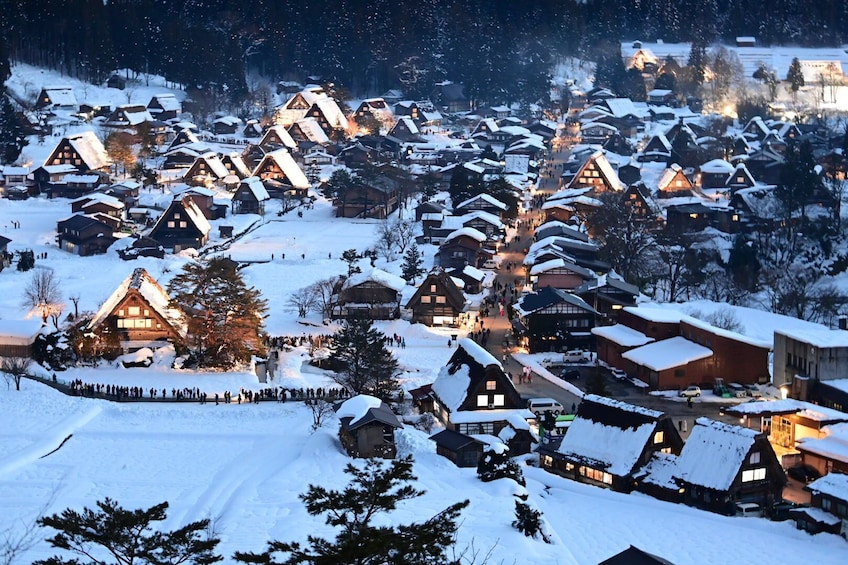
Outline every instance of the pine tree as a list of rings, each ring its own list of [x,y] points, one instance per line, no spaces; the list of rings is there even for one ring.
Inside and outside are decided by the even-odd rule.
[[[172,305],[184,314],[188,322],[189,346],[201,366],[228,369],[239,363],[248,362],[253,354],[262,352],[263,347],[261,337],[264,314],[268,308],[259,291],[246,285],[234,262],[225,258],[215,258],[205,262],[188,264],[169,284],[168,291],[172,298]]]
[[[356,273],[362,272],[361,270],[356,264],[360,258],[358,252],[353,248],[345,250],[342,254],[341,260],[347,263],[348,270],[346,275],[349,277]]]
[[[705,79],[707,61],[706,48],[705,43],[693,42],[690,51],[687,66],[690,68],[692,79],[696,87],[702,86]]]
[[[791,60],[786,79],[789,83],[789,88],[793,98],[793,101],[797,102],[797,94],[801,87],[805,86],[805,80],[799,59],[796,57]]]
[[[530,507],[527,503],[517,500],[515,502],[515,514],[516,518],[512,523],[513,527],[528,537],[536,538],[537,535],[542,534],[543,538],[541,512],[538,510]]]
[[[234,558],[238,562],[271,565],[295,564],[332,565],[342,563],[349,565],[383,564],[432,565],[455,563],[445,555],[454,542],[459,514],[469,504],[468,500],[453,504],[424,522],[396,526],[391,519],[382,518],[380,527],[372,523],[375,517],[395,511],[400,503],[417,498],[425,493],[407,484],[417,479],[412,473],[412,458],[404,458],[387,463],[377,459],[368,459],[363,469],[349,463],[344,471],[351,476],[351,482],[341,492],[310,484],[306,493],[300,495],[310,516],[326,515],[326,523],[339,529],[335,539],[330,540],[310,535],[307,543],[271,541],[263,553],[235,553]]]
[[[205,565],[221,561],[222,557],[214,552],[220,540],[209,533],[210,520],[206,519],[194,522],[172,531],[162,531],[154,528],[154,523],[166,521],[168,502],[163,502],[148,509],[126,510],[110,499],[96,502],[98,509],[86,508],[80,513],[68,508],[59,514],[37,519],[40,526],[56,529],[58,533],[47,540],[52,546],[82,557],[91,563],[102,563],[113,562],[119,565],[144,564],[179,564],[186,563]],[[81,563],[76,559],[66,559],[55,555],[51,559],[35,561],[33,565],[71,565]]]
[[[520,486],[526,486],[526,481],[519,465],[510,459],[506,450],[498,451],[489,449],[485,452],[478,463],[477,473],[481,481],[488,482],[504,478],[509,478],[515,480]]]
[[[416,243],[413,243],[408,249],[404,257],[403,263],[401,265],[402,277],[409,283],[414,285],[417,278],[424,274],[425,270],[422,268],[423,260],[422,254],[420,253]]]
[[[0,94],[0,158],[4,164],[14,163],[17,160],[27,143],[27,140],[19,118],[8,96],[4,94]]]
[[[332,378],[352,394],[366,394],[387,400],[393,397],[399,388],[399,384],[396,378],[398,371],[398,363],[386,346],[386,335],[374,328],[370,319],[348,321],[343,328],[334,334],[330,352],[330,359],[338,369]]]

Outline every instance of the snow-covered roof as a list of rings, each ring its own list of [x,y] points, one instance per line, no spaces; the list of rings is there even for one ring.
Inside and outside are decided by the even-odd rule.
[[[86,131],[66,137],[72,148],[79,154],[83,162],[91,169],[99,169],[110,165],[111,161],[102,142],[93,131]]]
[[[453,374],[449,374],[447,366],[442,367],[436,379],[432,384],[431,389],[437,395],[441,402],[453,415],[457,413],[459,408],[465,400],[468,388],[471,382],[468,365],[461,365]]]
[[[818,494],[822,494],[836,498],[844,501],[848,501],[848,474],[844,474],[835,472],[831,472],[809,484],[806,488],[812,492]]]
[[[657,308],[638,306],[640,307],[625,307],[623,310],[649,322],[662,323],[679,323],[682,318],[687,316],[679,311],[662,308]]]
[[[269,200],[270,196],[260,178],[256,177],[247,177],[241,181],[241,184],[245,185],[252,193],[258,202]]]
[[[42,320],[36,316],[30,319],[14,320],[0,319],[0,344],[7,345],[20,345],[24,346],[31,345],[43,327]]]
[[[503,368],[500,362],[489,352],[475,341],[469,338],[463,338],[458,341],[458,346],[465,350],[473,359],[483,367],[487,367],[491,365],[495,365],[500,368]]]
[[[751,338],[740,333],[724,329],[690,316],[686,316],[680,321],[709,332],[717,336],[722,337],[750,345],[770,350],[773,348],[773,340],[766,340]]]
[[[449,235],[444,238],[444,243],[461,236],[466,236],[471,238],[479,242],[484,242],[487,238],[485,234],[474,228],[468,227],[464,227],[450,233]]]
[[[217,153],[210,151],[197,158],[202,159],[206,164],[213,175],[219,179],[222,179],[230,174],[220,157]]]
[[[64,176],[63,180],[68,183],[83,184],[92,184],[97,183],[101,178],[97,175],[70,174]]]
[[[714,159],[701,165],[699,168],[702,173],[715,174],[730,174],[734,172],[735,168],[731,163],[722,159]]]
[[[815,329],[789,328],[791,329],[776,329],[774,334],[779,334],[804,343],[820,348],[827,348],[848,347],[848,330]]]
[[[594,276],[593,272],[572,262],[568,262],[561,258],[556,258],[535,265],[531,268],[530,273],[531,276],[536,275],[560,268],[569,270],[578,274],[585,278],[590,278]]]
[[[494,409],[492,410],[476,410],[458,411],[452,410],[450,418],[452,424],[495,422],[500,421],[512,421],[517,418],[528,420],[536,417],[529,409]],[[442,398],[440,393],[438,397]]]
[[[296,188],[305,189],[309,187],[309,181],[290,153],[284,149],[279,149],[266,154],[253,172],[253,175],[263,167],[266,160],[273,160],[283,173],[290,184]]]
[[[471,278],[478,281],[482,281],[485,277],[486,273],[481,270],[474,267],[470,265],[467,265],[463,268],[462,273]]]
[[[346,279],[342,288],[347,289],[368,282],[375,282],[398,292],[402,291],[406,285],[406,281],[400,277],[377,268],[374,268],[369,271],[355,274]]]
[[[163,94],[158,94],[153,96],[148,106],[156,100],[164,112],[176,112],[181,110],[181,105],[174,94],[168,93]]]
[[[240,125],[243,121],[241,119],[235,116],[228,115],[224,116],[218,118],[213,121],[213,124],[220,124],[234,126]]]
[[[455,207],[457,209],[463,208],[478,200],[483,200],[489,204],[493,206],[502,210],[507,210],[508,205],[504,203],[492,196],[488,194],[483,193],[475,196],[466,200]]]
[[[101,306],[88,325],[88,329],[95,329],[110,315],[125,296],[130,288],[136,289],[153,309],[161,316],[170,323],[173,328],[184,335],[186,330],[184,317],[180,311],[170,307],[170,297],[157,281],[143,268],[136,268],[119,286]]]
[[[384,403],[380,399],[369,395],[359,394],[344,401],[336,411],[336,415],[340,418],[350,417],[351,419],[349,426],[353,426],[361,419],[366,416],[369,410],[373,408],[378,408]]]
[[[200,232],[205,235],[211,231],[211,225],[200,209],[196,202],[193,199],[185,200],[181,197],[175,198],[175,200],[181,200],[181,203],[186,213]],[[190,195],[188,192],[182,196]]]
[[[72,86],[45,86],[43,89],[49,97],[52,104],[57,106],[68,107],[77,106],[77,101]]]
[[[587,394],[575,418],[557,450],[568,458],[582,461],[591,466],[601,468],[609,473],[620,476],[625,476],[633,470],[646,446],[651,439],[656,426],[656,420],[662,413],[646,409],[636,412],[644,417],[636,419],[637,424],[621,426],[597,420],[581,415],[585,410],[582,405],[588,401],[604,405],[615,410],[631,412],[633,408],[640,408],[622,402]]]
[[[17,166],[5,165],[2,170],[2,174],[4,177],[16,175],[15,176],[27,175],[29,172],[29,167],[21,167]]]
[[[602,326],[596,327],[591,330],[592,334],[599,336],[619,345],[625,347],[639,347],[655,341],[654,338],[647,336],[640,332],[621,324],[617,324],[610,326]]]
[[[701,417],[696,422],[677,460],[674,476],[691,484],[722,491],[730,487],[739,472],[746,457],[760,433],[754,430]]]
[[[713,350],[679,336],[671,338],[642,346],[623,353],[622,357],[638,365],[647,367],[655,371],[661,371],[685,365],[691,362],[713,356]]]
[[[329,138],[325,132],[324,132],[316,118],[312,117],[307,117],[297,121],[296,123],[306,137],[307,137],[309,141],[322,145],[329,143]]]
[[[462,224],[475,220],[481,220],[492,225],[498,229],[502,229],[505,227],[498,216],[489,212],[482,210],[474,210],[459,217]]]
[[[285,147],[290,148],[296,148],[297,144],[290,134],[288,130],[282,126],[276,125],[269,128],[260,142],[260,146],[264,142],[266,138],[273,134],[278,137]],[[317,121],[314,122],[317,126]]]

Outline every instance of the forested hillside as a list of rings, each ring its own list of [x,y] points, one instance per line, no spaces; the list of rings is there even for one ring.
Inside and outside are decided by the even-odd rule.
[[[474,0],[391,0],[302,2],[289,0],[0,0],[0,9],[12,59],[55,69],[97,83],[116,67],[160,74],[185,85],[217,88],[236,98],[245,92],[245,69],[273,79],[314,74],[346,86],[355,94],[374,94],[399,84],[412,97],[428,92],[435,81],[446,79],[464,82],[471,97],[491,102],[536,101],[546,95],[546,75],[555,56],[580,55],[590,59],[596,49],[626,39],[709,42],[744,35],[755,36],[760,44],[833,45],[848,42],[848,4],[843,0],[772,0],[765,11],[761,0],[587,0],[525,0],[521,2]]]

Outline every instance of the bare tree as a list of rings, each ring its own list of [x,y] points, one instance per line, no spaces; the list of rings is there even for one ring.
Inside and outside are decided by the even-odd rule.
[[[319,429],[334,412],[332,404],[322,399],[309,399],[305,401],[306,406],[310,409],[313,420],[312,427],[313,431]]]
[[[32,277],[24,290],[24,306],[32,310],[37,310],[42,317],[42,321],[46,324],[48,317],[52,317],[55,324],[64,307],[61,301],[60,280],[52,270],[38,269],[33,273]]]
[[[336,287],[339,281],[339,277],[335,276],[326,279],[322,279],[314,283],[312,286],[315,297],[315,301],[313,307],[321,314],[322,318],[327,319],[332,317],[333,299]]]
[[[408,247],[415,239],[417,229],[417,225],[415,221],[411,219],[398,219],[393,222],[392,226],[396,236],[396,244],[401,254],[405,253],[405,252]]]
[[[79,311],[78,307],[80,299],[80,294],[77,294],[69,296],[69,300],[73,303],[74,307],[74,320],[77,320],[79,316]]]
[[[394,260],[395,256],[395,248],[398,244],[398,235],[395,229],[395,223],[388,220],[386,220],[381,225],[378,231],[378,240],[375,247],[380,254],[388,261]]]
[[[7,382],[7,387],[10,387],[12,381],[14,382],[16,391],[20,391],[20,385],[22,378],[28,374],[31,361],[29,358],[17,357],[4,357],[0,363],[0,370]]]
[[[56,494],[55,489],[32,519],[17,518],[16,523],[10,525],[5,529],[0,531],[0,565],[11,565],[19,560],[21,556],[41,541],[41,534],[38,525],[38,518],[42,517],[55,500]]]
[[[316,300],[314,285],[313,286],[305,287],[298,290],[291,295],[288,301],[288,304],[295,307],[298,312],[298,317],[305,318],[309,311],[314,307]]]

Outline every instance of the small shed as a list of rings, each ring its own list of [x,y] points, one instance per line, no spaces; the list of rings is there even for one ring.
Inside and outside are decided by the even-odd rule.
[[[393,459],[397,453],[394,436],[394,429],[403,427],[401,423],[388,405],[376,397],[365,395],[357,395],[341,403],[335,410],[340,420],[339,438],[346,452],[353,457],[378,457],[386,459]]]
[[[32,346],[43,325],[41,319],[35,318],[22,320],[0,320],[0,356],[5,357],[10,357],[31,358]]]
[[[485,448],[486,444],[468,435],[448,429],[446,429],[430,437],[437,445],[437,453],[447,458],[453,462],[459,467],[472,467],[476,468]]]

